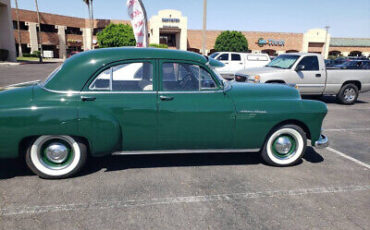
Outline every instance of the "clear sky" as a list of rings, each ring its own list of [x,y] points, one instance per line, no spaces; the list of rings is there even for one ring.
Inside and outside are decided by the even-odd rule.
[[[370,0],[257,0],[208,0],[208,15],[207,28],[213,30],[229,30],[252,31],[283,32],[297,32],[301,33],[313,28],[322,28],[327,25],[331,26],[330,33],[335,37],[357,37],[370,38]],[[188,17],[188,29],[201,29],[202,25],[203,0],[143,0],[149,18],[160,10],[165,9],[174,9],[182,11],[183,15]],[[40,11],[45,12],[78,17],[88,17],[87,7],[82,0],[38,0]],[[126,0],[94,0],[94,13],[96,18],[113,19],[121,19],[128,20],[126,5]],[[24,9],[35,10],[34,0],[18,0],[19,8]],[[11,0],[13,8],[15,0]]]

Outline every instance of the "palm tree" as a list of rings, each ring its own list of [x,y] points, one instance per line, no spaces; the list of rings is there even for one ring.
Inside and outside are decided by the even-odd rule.
[[[16,12],[17,27],[18,37],[18,56],[20,57],[24,56],[23,55],[21,44],[21,40],[20,25],[19,17],[18,8],[18,4],[17,0],[15,0]]]
[[[38,33],[38,45],[40,48],[40,53],[39,58],[40,62],[43,62],[43,52],[42,43],[41,38],[42,40],[41,33],[41,23],[39,10],[38,6],[38,2],[39,1],[35,0],[35,4],[37,13],[38,21],[39,28]]]
[[[94,24],[93,7],[93,0],[83,0],[87,5],[88,6],[89,18],[90,23],[91,37],[91,47],[93,50],[93,38],[94,28]]]

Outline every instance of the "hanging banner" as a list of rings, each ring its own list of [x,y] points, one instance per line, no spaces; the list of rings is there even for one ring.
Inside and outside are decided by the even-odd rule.
[[[136,46],[139,47],[148,47],[148,34],[147,21],[147,17],[146,12],[144,6],[141,1],[142,0],[127,0],[127,2],[128,14],[131,20],[132,25],[136,41]]]

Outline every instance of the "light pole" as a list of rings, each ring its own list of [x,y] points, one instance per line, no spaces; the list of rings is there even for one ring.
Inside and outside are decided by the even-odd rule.
[[[38,43],[40,51],[40,55],[39,58],[40,62],[43,62],[43,56],[42,58],[43,54],[42,42],[41,31],[41,26],[40,15],[38,5],[38,1],[36,0],[35,1],[36,8],[38,20],[39,29],[38,34]]]
[[[207,40],[206,33],[207,16],[207,0],[204,0],[203,5],[203,23],[202,40],[202,54],[205,55],[206,55],[206,38]]]
[[[19,57],[23,57],[22,49],[21,44],[21,39],[20,24],[19,17],[18,6],[18,2],[19,1],[15,0],[16,11],[17,25],[18,41],[18,55]]]
[[[323,55],[325,59],[326,57],[327,59],[327,55],[326,55],[328,51],[327,48],[328,47],[329,49],[329,45],[327,39],[328,41],[328,32],[330,28],[330,26],[326,26],[324,27],[326,31],[326,33],[324,47]]]

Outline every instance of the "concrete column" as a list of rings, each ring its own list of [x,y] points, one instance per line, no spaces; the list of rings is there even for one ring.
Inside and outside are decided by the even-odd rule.
[[[260,54],[262,52],[259,50],[252,50],[252,53],[255,54]]]
[[[65,31],[67,28],[67,26],[55,25],[56,29],[58,29],[59,47],[59,58],[65,59],[67,58],[67,54],[66,50],[67,46],[66,41],[66,36]]]
[[[148,43],[153,44],[159,44],[160,42],[160,31],[159,27],[153,27],[155,28],[151,28],[150,31],[150,42]]]
[[[8,61],[16,61],[16,55],[15,40],[13,30],[13,26],[11,16],[11,8],[10,1],[8,0],[0,0],[0,49],[5,49],[9,51]]]
[[[92,32],[90,28],[82,28],[81,30],[83,33],[83,50],[85,51],[90,50],[92,49],[91,40],[91,34]]]
[[[35,51],[38,51],[39,49],[38,44],[37,27],[38,23],[32,22],[26,22],[25,24],[29,27],[28,31],[29,31],[30,42],[31,54]]]
[[[276,51],[277,55],[283,54],[287,52],[285,51],[277,51],[277,53]]]
[[[349,52],[342,52],[342,54],[343,56],[348,57],[348,55],[351,53]]]
[[[370,52],[362,52],[362,55],[366,57],[369,57],[370,53]]]

